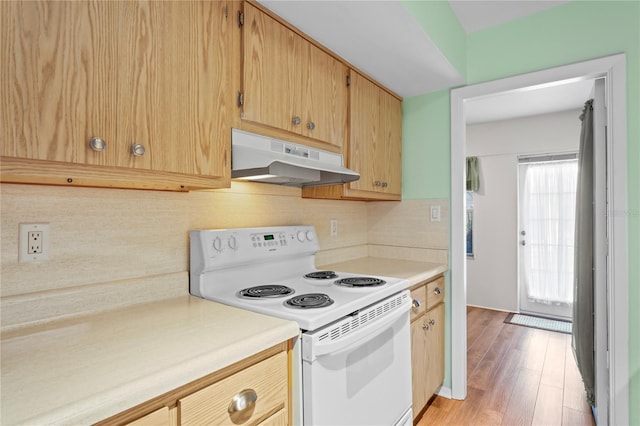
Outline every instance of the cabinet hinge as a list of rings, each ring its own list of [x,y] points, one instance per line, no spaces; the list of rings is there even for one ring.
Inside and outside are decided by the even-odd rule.
[[[346,78],[346,86],[349,87],[350,87],[351,81],[351,79],[349,75],[347,75]]]
[[[237,97],[237,104],[238,106],[242,106],[244,102],[244,96],[242,92],[238,92]]]
[[[244,25],[244,16],[243,12],[238,11],[238,26],[241,27]]]

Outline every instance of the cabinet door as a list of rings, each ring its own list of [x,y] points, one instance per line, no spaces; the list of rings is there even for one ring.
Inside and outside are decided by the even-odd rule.
[[[350,127],[350,146],[348,158],[349,166],[361,174],[360,180],[348,184],[350,189],[378,193],[401,195],[401,133],[402,119],[401,102],[396,98],[353,70],[351,74]]]
[[[376,187],[377,191],[381,189],[384,193],[396,194],[400,195],[402,191],[402,108],[400,100],[385,91],[380,90],[380,135],[382,136],[379,153],[376,154],[378,166],[379,164],[380,180],[385,184],[380,188]]]
[[[426,378],[427,374],[427,332],[423,327],[423,322],[425,315],[411,323],[411,342],[412,376],[412,407],[414,418],[419,415],[427,401],[427,382]]]
[[[346,82],[347,70],[346,66],[325,52],[308,42],[304,42],[306,49],[306,65],[301,74],[302,79],[301,84],[302,89],[301,100],[304,113],[301,131],[303,135],[326,142],[338,147],[343,146],[347,129],[347,115],[348,93]]]
[[[225,165],[230,135],[230,113],[233,96],[230,90],[231,62],[229,58],[231,46],[231,21],[228,17],[227,2],[149,2],[125,3],[121,22],[130,22],[120,32],[121,80],[118,115],[118,132],[121,166],[192,175],[222,176],[226,174]],[[142,144],[146,152],[141,156],[133,156],[129,150],[133,144]]]
[[[99,136],[105,140],[109,149],[116,139],[115,112],[117,108],[117,44],[111,34],[121,30],[117,17],[117,2],[85,2],[13,1],[0,3],[0,39],[2,43],[0,66],[0,103],[2,112],[0,120],[1,155],[14,158],[85,164],[114,165],[116,152],[110,149],[100,152],[91,151],[88,146],[89,138]]]
[[[244,3],[243,52],[243,87],[244,99],[242,119],[289,131],[300,133],[304,118],[300,109],[300,67],[299,62],[303,55],[302,40],[299,36],[249,3]],[[299,121],[296,125],[293,118],[298,117]]]
[[[426,370],[426,385],[427,399],[431,397],[442,383],[444,378],[444,325],[445,315],[444,304],[441,303],[426,313],[426,318],[430,326],[427,336],[426,347],[427,345]]]
[[[351,189],[366,191],[376,191],[375,183],[377,171],[380,166],[377,154],[380,152],[379,142],[380,120],[379,90],[377,86],[357,73],[352,71],[351,75],[350,112],[350,147],[348,155],[348,163],[350,168],[360,173],[360,179],[349,184]]]

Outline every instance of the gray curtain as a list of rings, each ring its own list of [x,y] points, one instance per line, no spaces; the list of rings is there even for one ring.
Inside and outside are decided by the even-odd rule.
[[[469,191],[477,192],[480,186],[480,182],[478,166],[478,161],[477,157],[466,157],[466,190]]]
[[[593,276],[593,230],[594,226],[593,211],[593,105],[593,98],[585,103],[584,110],[580,117],[582,121],[578,161],[579,165],[577,192],[575,246],[574,293],[572,335],[572,346],[574,355],[584,383],[588,402],[593,406],[595,402],[594,338],[594,299]]]

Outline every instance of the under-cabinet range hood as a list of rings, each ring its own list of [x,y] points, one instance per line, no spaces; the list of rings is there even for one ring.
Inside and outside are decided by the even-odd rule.
[[[259,135],[236,129],[232,129],[232,178],[299,187],[341,184],[357,180],[361,176],[356,172],[343,167],[343,155]]]

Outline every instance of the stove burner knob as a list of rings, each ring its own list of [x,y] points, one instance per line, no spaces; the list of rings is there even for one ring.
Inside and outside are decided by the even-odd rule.
[[[228,241],[228,245],[230,249],[235,250],[238,248],[238,245],[236,237],[232,235],[232,236],[229,237]]]
[[[297,239],[301,242],[304,242],[305,240],[305,232],[301,231],[298,231],[297,235]]]
[[[307,240],[310,241],[312,241],[314,237],[312,232],[311,231],[307,231],[305,235]]]
[[[221,251],[222,249],[222,239],[221,241],[220,237],[215,237],[213,240],[212,244],[213,248],[217,251]]]

